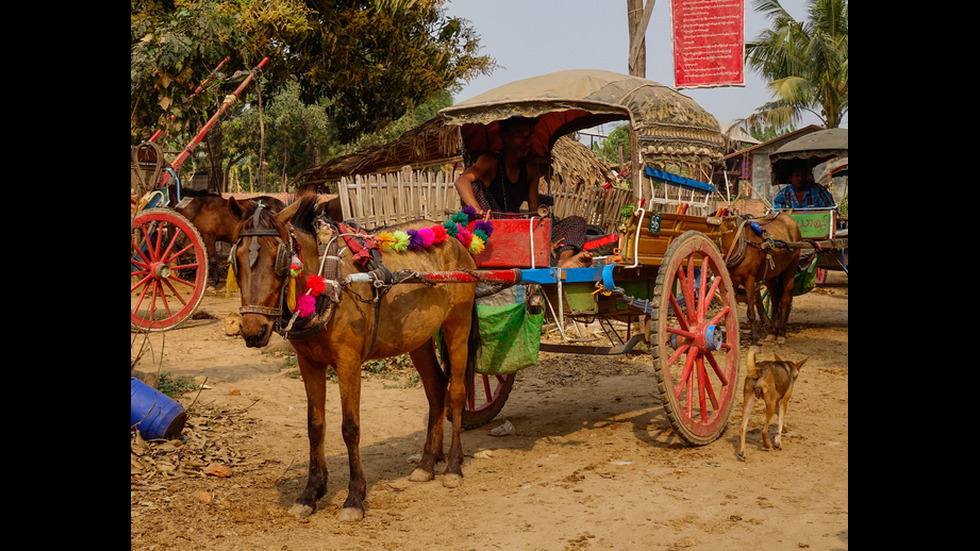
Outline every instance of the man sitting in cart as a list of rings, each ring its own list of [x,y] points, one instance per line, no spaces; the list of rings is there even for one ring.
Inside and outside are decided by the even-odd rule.
[[[526,163],[526,156],[531,152],[531,140],[537,120],[533,118],[515,116],[498,123],[503,144],[503,151],[483,154],[455,181],[455,186],[464,204],[475,208],[479,215],[483,216],[489,213],[519,213],[521,205],[527,200],[529,212],[536,212],[539,206],[538,185],[541,175],[536,163]],[[592,254],[583,248],[586,234],[586,223],[583,217],[571,216],[553,222],[551,238],[557,266],[564,268],[592,266]]]
[[[828,190],[814,181],[806,163],[800,160],[790,166],[790,185],[785,186],[774,198],[774,210],[781,211],[795,209],[831,209],[836,207],[835,200]]]

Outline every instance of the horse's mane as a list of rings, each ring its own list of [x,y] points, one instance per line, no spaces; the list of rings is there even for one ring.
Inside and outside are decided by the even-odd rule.
[[[243,230],[257,228],[273,228],[282,231],[283,225],[278,219],[274,210],[267,208],[262,208],[258,215],[257,221],[255,214],[258,204],[254,202],[248,202],[246,207],[242,212],[242,219],[238,229]]]
[[[317,200],[315,196],[308,196],[301,199],[296,211],[291,218],[290,222],[296,230],[301,231],[310,235],[315,235],[316,233],[314,222],[319,213],[317,211]]]

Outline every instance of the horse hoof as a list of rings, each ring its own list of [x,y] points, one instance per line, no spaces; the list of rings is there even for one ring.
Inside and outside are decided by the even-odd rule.
[[[290,509],[290,513],[299,517],[306,517],[314,512],[315,508],[305,504],[295,503]]]
[[[463,479],[462,475],[456,474],[445,474],[443,481],[443,486],[447,488],[456,488],[462,485]]]
[[[741,451],[737,453],[737,457],[739,461],[744,462],[746,461],[746,456],[744,452],[745,451]]]
[[[765,342],[771,342],[777,339],[776,338],[774,335],[770,334],[771,335],[767,335],[763,340]]]
[[[363,510],[356,508],[347,507],[342,509],[338,516],[339,520],[346,522],[354,522],[359,521],[363,519],[364,514]]]
[[[426,482],[430,481],[434,478],[434,474],[424,470],[420,468],[416,468],[410,476],[409,479],[412,482]]]
[[[786,337],[778,337],[776,340],[777,344],[783,344],[787,341]]]

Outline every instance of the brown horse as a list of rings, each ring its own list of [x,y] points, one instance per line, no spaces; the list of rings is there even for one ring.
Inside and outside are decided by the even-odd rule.
[[[359,454],[361,365],[364,361],[408,353],[422,379],[429,408],[427,433],[422,459],[410,478],[413,482],[433,480],[436,463],[443,459],[443,430],[449,397],[453,431],[443,482],[448,488],[461,484],[463,454],[460,436],[468,370],[473,370],[478,344],[474,282],[428,285],[408,283],[379,285],[336,280],[336,274],[366,273],[345,245],[338,255],[336,244],[344,240],[335,227],[319,215],[313,198],[305,198],[275,215],[267,209],[256,209],[254,204],[238,203],[242,217],[232,257],[242,297],[241,333],[248,347],[264,347],[274,329],[283,334],[295,348],[307,395],[310,456],[308,483],[290,511],[303,517],[313,512],[326,490],[327,472],[324,462],[324,415],[327,367],[334,366],[340,390],[342,417],[341,430],[348,452],[350,474],[348,495],[339,517],[343,520],[362,519],[366,484]],[[392,274],[476,268],[474,260],[458,240],[451,238],[422,251],[384,252],[383,265]],[[327,283],[317,299],[317,310],[306,318],[294,319],[284,298],[290,268],[281,259],[299,255],[304,270],[296,277],[297,294],[301,294],[314,274],[320,274]],[[448,358],[449,376],[440,368],[433,337],[441,330],[442,358]],[[433,222],[415,222],[397,226],[404,229],[432,226]],[[324,253],[318,251],[318,243],[329,243]]]
[[[776,339],[779,343],[786,340],[786,327],[792,302],[794,279],[799,264],[800,250],[786,247],[785,242],[797,242],[801,240],[800,230],[794,219],[785,214],[778,214],[763,218],[726,218],[721,225],[722,236],[720,240],[720,248],[726,260],[733,284],[744,288],[747,296],[747,315],[750,327],[752,345],[758,345],[756,326],[756,306],[755,295],[757,283],[762,283],[769,289],[773,310],[767,340]],[[753,228],[753,224],[762,229],[760,234]]]
[[[234,237],[241,219],[229,208],[229,200],[219,195],[206,192],[199,194],[186,190],[183,194],[191,199],[180,202],[175,210],[189,220],[199,232],[208,255],[209,271],[211,282],[217,285],[221,282],[222,273],[217,269],[220,261],[217,255],[217,242],[222,241],[230,244],[234,242]],[[277,211],[282,210],[286,205],[280,200],[272,197],[262,196],[250,200],[257,201],[262,201],[265,206]]]

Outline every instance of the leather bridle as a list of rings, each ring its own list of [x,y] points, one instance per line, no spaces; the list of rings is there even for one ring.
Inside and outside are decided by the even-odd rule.
[[[264,206],[260,201],[252,217],[252,227],[240,231],[238,241],[232,246],[230,254],[230,261],[232,269],[237,276],[239,269],[237,258],[238,248],[242,243],[244,237],[274,237],[278,243],[274,268],[276,275],[282,279],[278,306],[274,307],[251,305],[242,306],[239,312],[243,314],[252,313],[281,318],[284,312],[283,304],[285,299],[288,282],[288,275],[292,258],[296,251],[295,238],[290,231],[289,239],[285,242],[277,229],[259,227],[260,214]],[[248,260],[250,267],[254,267],[257,261],[260,247],[258,239],[253,239],[249,245]]]

